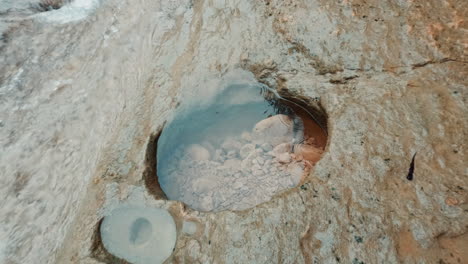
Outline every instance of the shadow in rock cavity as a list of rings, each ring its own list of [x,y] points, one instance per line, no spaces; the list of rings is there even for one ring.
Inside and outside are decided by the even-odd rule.
[[[167,198],[165,194],[161,188],[159,181],[158,182],[159,177],[155,176],[157,173],[157,162],[156,153],[158,146],[158,141],[162,131],[162,128],[158,132],[150,136],[146,151],[145,158],[145,169],[143,173],[143,180],[147,190],[155,199],[159,199],[166,200]]]
[[[244,210],[270,200],[275,194],[298,185],[309,173],[311,168],[322,156],[327,140],[326,127],[315,121],[309,110],[290,98],[282,97],[275,91],[257,82],[240,82],[230,81],[219,87],[220,92],[209,101],[199,104],[195,102],[179,111],[162,132],[158,142],[157,153],[157,173],[160,185],[169,199],[182,201],[193,209],[204,211]]]
[[[98,261],[103,263],[122,264],[130,264],[128,261],[124,260],[113,255],[108,252],[104,247],[100,233],[101,226],[103,221],[103,219],[101,219],[96,226],[94,232],[92,240],[91,248],[90,249],[91,253],[91,257],[92,257]]]

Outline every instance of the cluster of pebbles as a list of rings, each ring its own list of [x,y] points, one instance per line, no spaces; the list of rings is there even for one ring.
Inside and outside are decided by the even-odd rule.
[[[281,191],[298,185],[314,163],[318,160],[322,152],[320,148],[313,146],[313,138],[304,138],[303,129],[301,129],[302,121],[285,115],[275,115],[257,123],[251,132],[244,131],[241,135],[226,138],[217,148],[208,142],[179,147],[175,152],[166,172],[172,180],[171,190],[177,194],[178,199],[195,209],[203,211],[240,210],[246,209],[271,199],[272,196]]]

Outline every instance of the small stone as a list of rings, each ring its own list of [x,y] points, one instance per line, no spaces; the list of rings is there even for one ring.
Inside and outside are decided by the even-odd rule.
[[[283,143],[278,145],[273,149],[272,153],[274,157],[275,156],[276,156],[283,153],[289,153],[291,149],[291,144],[287,143]]]
[[[225,161],[223,165],[228,168],[233,169],[239,169],[241,165],[241,161],[238,159],[229,159]]]
[[[260,169],[256,169],[252,171],[252,174],[255,176],[259,176],[264,174],[264,172]]]
[[[277,155],[276,158],[278,161],[278,162],[283,163],[289,163],[291,160],[291,156],[287,153],[284,153]]]
[[[292,182],[295,184],[293,185],[299,184],[300,180],[301,182],[302,177],[304,174],[304,168],[302,164],[298,163],[293,163],[289,165],[287,169],[291,176]]]
[[[230,150],[232,151],[228,151],[227,155],[226,155],[228,159],[232,159],[237,157],[237,152],[234,150]]]
[[[215,149],[212,144],[206,141],[205,141],[200,144],[200,145],[205,148],[207,149],[210,154],[213,153],[214,153]]]
[[[195,192],[200,193],[205,193],[216,188],[217,187],[217,183],[215,179],[211,178],[205,177],[203,178],[198,178],[193,181],[192,182],[192,188]]]
[[[225,140],[221,146],[221,148],[228,152],[231,150],[239,150],[242,146],[243,145],[239,142],[231,138],[227,138],[229,139]]]
[[[316,139],[313,137],[311,137],[309,138],[305,141],[308,145],[316,145],[317,143]]]
[[[251,153],[255,151],[255,145],[253,144],[247,144],[243,146],[240,150],[240,156],[243,160],[244,159]]]
[[[241,135],[241,138],[246,141],[251,141],[252,139],[251,135],[250,133],[245,131],[245,133],[244,131]]]
[[[206,163],[210,165],[209,166],[213,167],[217,167],[221,165],[221,163],[215,161],[211,161]]]
[[[258,164],[262,165],[266,162],[265,161],[262,157],[257,157],[256,160],[258,163]]]
[[[448,197],[445,201],[446,204],[450,206],[454,206],[459,204],[459,202],[456,198],[452,197]]]
[[[263,143],[261,146],[261,147],[265,152],[269,152],[269,151],[273,150],[273,149],[272,145],[267,143]]]
[[[186,150],[186,152],[191,159],[194,160],[209,160],[210,158],[210,152],[205,148],[198,144],[191,144]]]
[[[216,149],[213,157],[213,160],[219,161],[223,161],[224,160],[223,153],[224,155],[224,151],[221,149]]]
[[[276,145],[287,142],[292,142],[294,138],[293,125],[293,121],[290,117],[286,115],[279,114],[265,119],[257,123],[253,129],[252,135],[252,139],[256,142],[262,143],[268,143],[272,145]]]
[[[306,160],[310,161],[314,163],[318,162],[320,159],[323,153],[324,152],[320,149],[310,145],[301,144],[297,145],[296,145],[294,149],[294,153],[299,156],[300,155]]]

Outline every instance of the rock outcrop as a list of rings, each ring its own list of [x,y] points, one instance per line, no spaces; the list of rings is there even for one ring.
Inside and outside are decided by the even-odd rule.
[[[468,242],[468,185],[466,140],[468,131],[466,30],[467,2],[460,0],[388,1],[358,0],[172,1],[105,1],[84,19],[63,24],[42,19],[48,11],[43,12],[41,17],[4,12],[0,16],[0,195],[0,263],[125,263],[103,251],[97,230],[103,214],[136,192],[145,206],[167,209],[174,218],[178,232],[176,247],[166,263],[467,263],[466,246]],[[270,201],[241,212],[202,213],[187,208],[181,202],[167,200],[152,177],[155,163],[147,153],[152,151],[157,135],[180,102],[216,90],[216,82],[227,73],[241,68],[281,94],[296,98],[325,113],[329,135],[323,156],[300,187],[277,195]],[[186,221],[195,222],[196,230],[180,232]],[[407,179],[410,163],[416,153],[412,180]]]

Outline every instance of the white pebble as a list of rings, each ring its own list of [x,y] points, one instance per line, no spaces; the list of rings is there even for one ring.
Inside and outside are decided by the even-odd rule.
[[[252,135],[253,140],[257,142],[265,142],[269,143],[273,145],[277,145],[284,142],[292,142],[294,137],[293,130],[293,121],[290,117],[286,115],[279,114],[262,120],[256,124],[253,130]]]
[[[251,134],[248,132],[244,132],[241,134],[241,138],[246,141],[251,141],[252,139]]]
[[[246,158],[247,156],[255,150],[255,145],[253,144],[247,144],[243,146],[240,150],[240,155],[242,159]]]
[[[278,145],[273,149],[273,154],[274,156],[278,156],[280,154],[284,153],[288,153],[291,149],[291,144],[287,143],[283,143]]]
[[[291,176],[291,179],[294,185],[300,184],[299,183],[304,173],[304,169],[302,164],[298,163],[293,163],[295,164],[290,164],[287,168]]]
[[[228,159],[232,159],[236,157],[237,157],[237,152],[234,150],[230,150],[232,151],[228,151],[227,156]]]
[[[277,162],[284,163],[289,163],[291,160],[291,156],[287,153],[282,153],[278,155],[277,154],[276,159],[279,161]]]
[[[209,160],[210,158],[210,152],[205,148],[198,144],[191,144],[186,150],[186,152],[192,160]]]
[[[272,150],[273,149],[272,145],[271,145],[268,143],[263,143],[261,146],[262,149],[266,152],[268,152]]]
[[[222,161],[224,160],[223,153],[224,155],[224,151],[221,149],[216,149],[214,153],[213,161],[214,160],[218,161]]]

